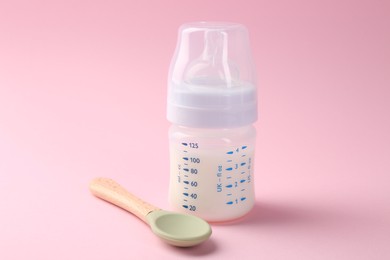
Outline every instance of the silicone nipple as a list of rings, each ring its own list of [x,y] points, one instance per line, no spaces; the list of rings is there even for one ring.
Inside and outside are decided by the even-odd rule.
[[[186,83],[193,85],[201,85],[227,87],[232,87],[239,77],[238,69],[228,60],[228,36],[226,32],[217,30],[209,30],[205,32],[203,53],[200,56],[188,65],[184,73],[184,79]]]

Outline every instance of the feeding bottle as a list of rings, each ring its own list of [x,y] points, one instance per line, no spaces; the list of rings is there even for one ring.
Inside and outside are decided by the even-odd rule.
[[[171,63],[168,82],[167,117],[172,124],[169,131],[170,151],[170,173],[169,200],[172,208],[177,211],[196,215],[210,222],[219,222],[237,219],[250,211],[254,204],[254,159],[256,131],[253,124],[257,119],[257,102],[256,79],[247,29],[243,25],[232,23],[200,22],[185,24],[180,27],[177,47]]]

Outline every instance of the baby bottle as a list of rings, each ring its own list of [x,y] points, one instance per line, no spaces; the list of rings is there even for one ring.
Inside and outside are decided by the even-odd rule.
[[[171,63],[168,82],[167,118],[172,124],[169,131],[170,151],[170,172],[169,201],[173,210],[196,215],[210,222],[228,221],[239,218],[249,212],[254,204],[254,156],[256,131],[252,124],[257,120],[257,98],[254,68],[247,29],[241,24],[229,23],[199,22],[186,24],[180,26],[177,47]]]

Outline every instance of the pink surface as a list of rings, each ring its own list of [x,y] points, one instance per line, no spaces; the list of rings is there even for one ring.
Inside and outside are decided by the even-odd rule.
[[[390,6],[388,1],[226,1],[84,1],[1,1],[0,9],[0,259],[178,259],[200,257],[207,259],[390,259],[390,221]],[[214,225],[212,239],[199,247],[182,250],[165,245],[154,236],[145,225],[131,215],[93,197],[87,189],[89,181],[98,175],[114,178],[136,194],[156,205],[167,209],[168,175],[168,123],[165,118],[166,79],[170,59],[174,49],[179,25],[185,22],[199,20],[221,20],[244,23],[250,31],[259,77],[260,120],[257,124],[258,132],[256,167],[256,208],[242,222],[228,225]]]

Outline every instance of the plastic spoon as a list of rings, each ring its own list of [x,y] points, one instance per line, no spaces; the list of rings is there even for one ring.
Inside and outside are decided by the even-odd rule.
[[[209,238],[212,232],[209,224],[205,221],[197,217],[190,215],[176,213],[162,210],[140,199],[126,190],[117,183],[111,179],[103,178],[97,178],[92,181],[89,187],[91,192],[98,197],[130,212],[146,223],[149,224],[153,232],[164,241],[172,245],[182,247],[190,247],[201,243]]]

